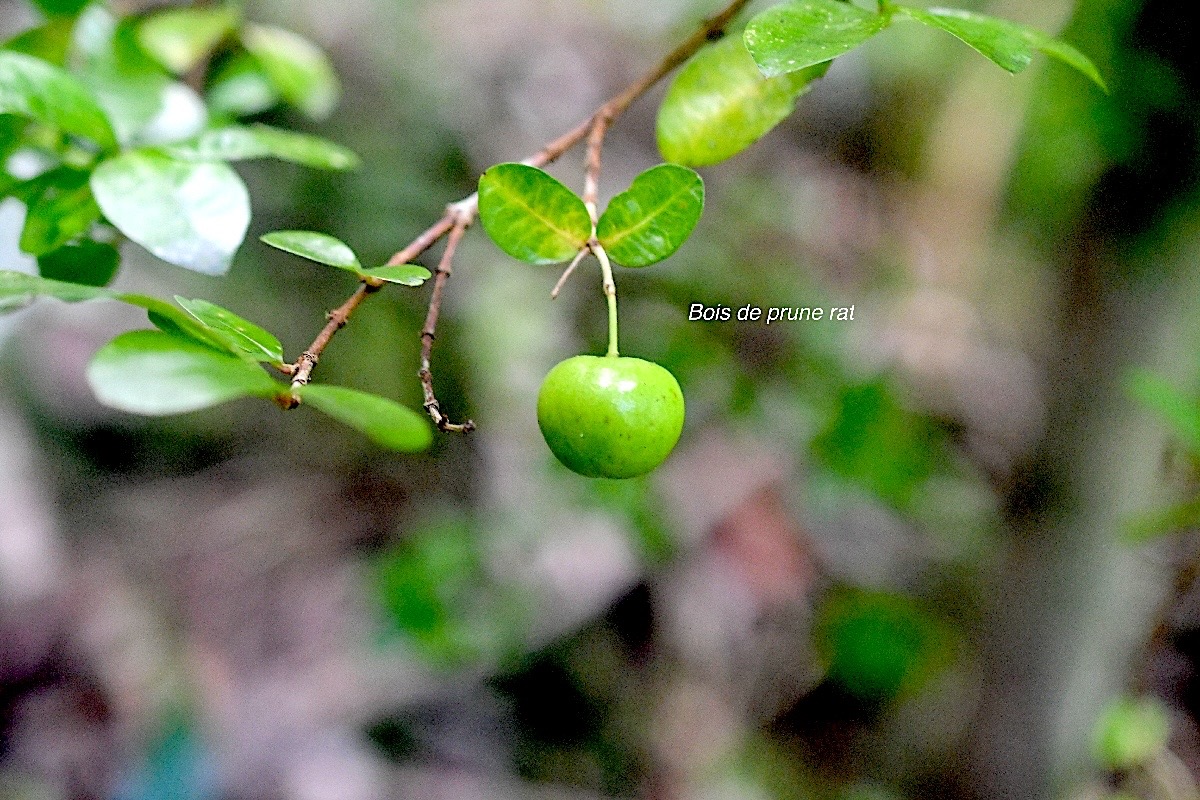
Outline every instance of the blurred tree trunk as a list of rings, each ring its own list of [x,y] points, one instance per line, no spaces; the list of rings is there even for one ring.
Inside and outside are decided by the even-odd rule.
[[[1004,519],[1003,543],[990,597],[981,663],[981,700],[968,759],[971,790],[981,798],[1046,798],[1060,796],[1086,767],[1091,728],[1105,700],[1120,691],[1167,580],[1121,542],[1122,526],[1151,493],[1159,476],[1163,436],[1153,419],[1122,390],[1128,368],[1162,352],[1180,325],[1196,318],[1187,301],[1193,287],[1154,282],[1163,276],[1125,263],[1130,241],[1105,229],[1105,216],[1084,205],[1066,229],[1056,231],[1048,284],[1056,300],[1045,310],[1026,305],[1025,330],[1046,329],[1045,341],[1027,340],[1024,345],[1038,351],[1046,417],[1036,443],[999,482]],[[954,88],[932,135],[922,231],[929,234],[937,280],[951,290],[986,299],[989,268],[978,264],[997,225],[1007,177],[1011,176],[1028,95],[1040,82],[1029,76],[1013,83],[978,66]],[[1068,1],[1010,8],[1003,2],[988,9],[1054,31],[1072,10]],[[1078,12],[1084,24],[1099,24],[1109,9],[1101,0],[1085,0]],[[1051,207],[1062,198],[1039,197],[1049,216]],[[1063,166],[1081,173],[1085,164]]]

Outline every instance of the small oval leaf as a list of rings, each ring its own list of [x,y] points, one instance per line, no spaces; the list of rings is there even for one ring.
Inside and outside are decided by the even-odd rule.
[[[658,262],[672,254],[688,237],[702,214],[704,201],[704,185],[700,176],[691,169],[673,164],[663,164],[641,173],[633,182],[628,190],[614,197],[597,223],[597,237],[613,261],[628,267],[640,267]]]
[[[374,442],[390,449],[412,452],[427,449],[432,442],[432,431],[428,419],[419,413],[383,397],[343,387],[310,384],[299,388],[297,392],[306,405],[310,405],[365,434]]]
[[[667,161],[692,166],[715,164],[737,154],[755,142],[793,112],[796,99],[807,91],[812,81],[824,74],[827,65],[820,65],[774,78],[764,78],[739,36],[728,36],[698,52],[681,70],[668,89],[659,110],[657,121],[657,136],[660,152]]]
[[[126,236],[164,261],[205,274],[218,275],[227,271],[233,256],[243,240],[250,221],[250,204],[247,190],[239,176],[227,164],[184,162],[155,151],[133,150],[103,162],[93,172],[91,185],[95,198],[106,218]]]
[[[37,58],[17,52],[0,51],[0,114],[9,113],[21,115],[60,129],[68,133],[88,138],[105,150],[114,149],[117,145],[115,135],[106,115],[87,88],[75,78],[63,70]]]
[[[586,245],[592,230],[591,220],[584,202],[573,192],[559,181],[540,169],[519,163],[503,163],[488,169],[479,180],[479,215],[481,223],[491,239],[510,256],[532,264],[551,264],[568,260]]]
[[[392,266],[383,266],[367,270],[362,270],[362,274],[388,282],[410,286],[420,286],[432,276],[429,270],[421,266],[413,264],[404,264]]]
[[[254,363],[216,351],[199,343],[179,338],[161,331],[139,330],[120,335],[99,350],[87,369],[88,382],[100,402],[111,407],[136,414],[155,415],[176,414],[208,407],[230,400],[248,396],[272,397],[283,388]]]
[[[273,247],[316,262],[357,273],[360,271],[360,263],[353,251],[344,243],[334,237],[314,231],[276,231],[260,236],[261,241]]]
[[[244,26],[241,39],[248,51],[256,57],[268,77],[283,99],[311,118],[320,120],[328,117],[337,104],[340,94],[340,87],[334,71],[325,54],[314,44],[300,35],[277,27],[254,24]]]
[[[283,362],[283,352],[281,343],[273,334],[222,307],[201,299],[188,299],[176,295],[175,300],[183,309],[205,326],[225,335],[242,351],[256,360],[279,364]]]
[[[260,124],[248,126],[235,125],[206,131],[189,141],[172,145],[165,149],[174,157],[194,161],[235,161],[270,157],[319,169],[344,170],[358,167],[361,161],[353,152],[346,148],[316,136],[278,129]]]
[[[744,44],[765,76],[773,77],[793,72],[831,60],[855,48],[881,31],[888,23],[888,19],[882,15],[864,10],[850,3],[836,0],[800,0],[768,9],[752,19],[743,33]]]

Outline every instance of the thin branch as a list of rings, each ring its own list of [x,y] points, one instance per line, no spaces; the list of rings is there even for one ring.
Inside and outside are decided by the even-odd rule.
[[[604,139],[612,117],[602,110],[593,117],[591,129],[588,135],[583,200],[588,211],[593,225],[593,233],[598,220],[598,211],[597,207],[602,153]]]
[[[349,317],[357,307],[366,297],[379,289],[382,284],[371,281],[363,281],[347,301],[327,315],[327,323],[308,348],[302,354],[294,366],[292,388],[296,389],[308,383],[313,369],[319,360],[321,354],[336,332],[347,323]]]
[[[733,0],[721,11],[708,19],[688,38],[663,58],[658,64],[620,92],[609,99],[586,119],[523,161],[527,165],[542,167],[556,160],[590,134],[596,141],[594,176],[599,177],[599,148],[608,127],[637,99],[682,64],[710,41],[720,38],[733,18],[748,4],[749,0]],[[478,212],[478,194],[474,193],[449,206],[442,217],[389,259],[388,266],[409,263],[449,233],[455,247],[446,246],[451,256],[459,240]],[[293,388],[306,384],[322,352],[337,331],[344,326],[355,309],[367,296],[381,288],[377,281],[365,281],[343,305],[329,314],[329,322],[293,366]],[[446,269],[439,268],[422,337],[422,366],[419,374],[425,391],[426,407],[441,430],[471,430],[474,426],[469,421],[459,426],[452,425],[441,416],[432,389],[429,361],[444,284],[450,273],[450,265],[443,253]],[[292,406],[300,401],[294,396]]]
[[[434,392],[432,374],[430,369],[432,348],[445,284],[451,274],[454,255],[462,238],[472,221],[472,217],[457,211],[452,207],[447,213],[456,217],[449,232],[447,243],[438,266],[426,319],[422,330],[421,367],[418,373],[423,387],[424,406],[440,431],[470,433],[476,426],[470,419],[461,424],[453,423],[442,413]]]
[[[585,247],[580,250],[564,271],[556,284],[550,293],[551,299],[556,299],[562,288],[570,276],[590,249]]]

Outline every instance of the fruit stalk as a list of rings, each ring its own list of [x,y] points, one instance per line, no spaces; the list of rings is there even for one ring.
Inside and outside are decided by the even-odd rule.
[[[600,264],[603,277],[603,290],[606,297],[608,308],[608,346],[607,355],[611,357],[618,357],[618,330],[616,289],[611,264],[603,247],[597,242],[592,241],[590,247]]]

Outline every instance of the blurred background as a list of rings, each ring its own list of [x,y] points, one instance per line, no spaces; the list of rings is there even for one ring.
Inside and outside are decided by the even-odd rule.
[[[536,429],[535,396],[542,377],[561,358],[604,350],[605,318],[598,276],[586,269],[551,303],[557,271],[515,263],[474,230],[461,248],[440,321],[432,368],[444,411],[479,424],[471,436],[439,435],[428,454],[395,456],[321,417],[246,401],[169,419],[142,419],[100,407],[83,380],[87,359],[117,331],[146,325],[136,308],[44,301],[0,321],[0,798],[455,800],[624,797],[652,800],[900,800],[904,798],[1194,798],[1200,772],[1200,541],[1196,540],[1200,315],[1196,11],[1174,0],[1001,0],[963,4],[1062,35],[1098,62],[1110,96],[1044,57],[1013,78],[946,35],[900,24],[835,64],[788,120],[747,152],[703,172],[708,204],[695,236],[664,264],[620,272],[622,352],[667,365],[687,395],[688,421],[677,452],[650,477],[620,482],[582,480],[555,462]],[[341,175],[270,162],[239,165],[254,198],[252,231],[226,278],[201,277],[129,248],[117,287],[211,299],[278,333],[293,359],[354,286],[347,276],[266,248],[256,236],[282,227],[325,230],[378,264],[467,193],[489,164],[526,157],[653,64],[720,4],[712,0],[443,0],[253,0],[246,16],[297,30],[327,49],[344,85],[339,110],[319,124],[279,109],[258,118],[324,135],[359,152],[366,167]],[[365,305],[322,357],[317,377],[420,405],[416,363],[428,289],[386,291]],[[657,162],[653,120],[661,86],[619,120],[605,147],[602,202]],[[853,322],[688,322],[689,305],[856,306]],[[12,199],[0,205],[2,266],[29,269],[15,245],[25,209]],[[0,0],[0,35],[11,36],[39,22],[30,5]],[[582,158],[574,152],[550,170],[578,191]]]

